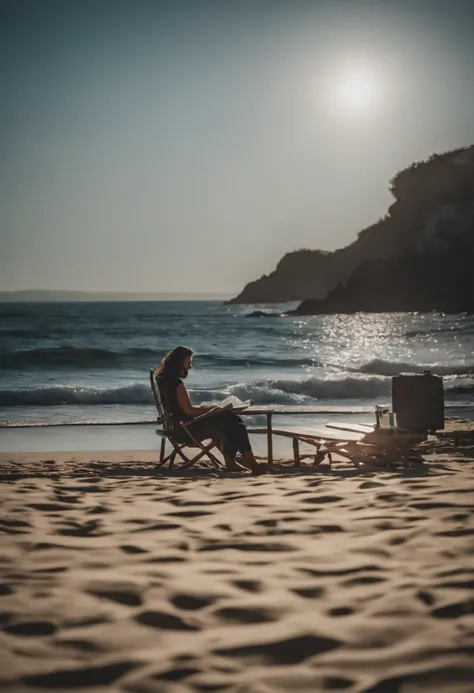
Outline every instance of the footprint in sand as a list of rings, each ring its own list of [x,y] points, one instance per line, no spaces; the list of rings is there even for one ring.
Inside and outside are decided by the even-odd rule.
[[[274,519],[262,519],[264,520],[259,520],[255,522],[254,521],[254,525],[268,527],[275,528],[278,524],[278,520]]]
[[[188,667],[174,667],[157,673],[151,674],[149,678],[156,680],[179,682],[191,676],[201,673],[201,670],[194,667]]]
[[[322,587],[303,587],[299,588],[297,587],[290,590],[294,593],[301,597],[310,599],[322,597],[326,590]]]
[[[57,689],[98,686],[104,686],[112,683],[136,666],[135,662],[122,661],[108,665],[93,667],[85,667],[55,671],[49,673],[23,677],[22,681],[28,685],[52,689]]]
[[[3,630],[9,634],[27,636],[50,635],[55,632],[57,628],[55,624],[49,621],[26,621],[22,622],[20,621],[15,623],[8,623],[4,625]]]
[[[246,646],[237,646],[233,648],[214,649],[214,654],[247,659],[250,661],[261,660],[268,664],[279,665],[287,665],[300,663],[312,656],[323,653],[336,648],[340,645],[339,641],[321,636],[313,635],[304,635],[271,642],[257,643]]]
[[[348,587],[361,585],[372,584],[380,583],[385,581],[385,578],[381,577],[373,576],[360,576],[351,579],[344,582],[343,585]]]
[[[67,647],[79,650],[85,653],[91,653],[106,652],[108,649],[105,644],[99,644],[93,640],[77,639],[64,639],[60,640],[56,640],[55,645],[62,647]]]
[[[215,611],[214,614],[226,621],[234,623],[245,624],[270,622],[278,620],[279,614],[273,609],[266,609],[263,607],[244,608],[240,607],[224,607]]]
[[[445,588],[464,589],[474,592],[474,580],[455,580],[453,581],[449,581],[441,583],[440,582],[438,586],[441,588]]]
[[[350,615],[356,612],[355,611],[354,609],[350,607],[335,607],[330,609],[328,613],[332,616],[337,616],[335,617]]]
[[[29,531],[31,527],[31,523],[21,520],[16,520],[12,519],[2,518],[0,521],[0,528],[2,528],[4,533],[11,534],[23,534]]]
[[[464,616],[470,616],[474,614],[474,599],[467,599],[462,601],[450,604],[433,610],[432,615],[438,618],[442,618],[446,619],[457,618]]]
[[[343,498],[335,495],[324,495],[320,496],[315,496],[308,498],[304,501],[317,504],[336,503],[343,500]]]
[[[318,526],[321,531],[323,531],[326,533],[331,532],[329,533],[336,532],[343,532],[344,530],[341,526],[337,525],[323,524]]]
[[[55,566],[53,567],[37,568],[32,571],[34,574],[51,573],[61,573],[67,571],[69,568],[69,566]]]
[[[81,493],[100,493],[104,492],[105,489],[99,486],[88,485],[86,486],[74,486],[74,490]]]
[[[186,621],[175,615],[161,611],[151,610],[142,612],[135,617],[135,620],[140,623],[157,629],[188,631],[195,631],[200,630],[199,627]]]
[[[69,504],[76,504],[80,501],[80,496],[72,495],[68,495],[59,493],[55,493],[56,499],[59,502],[61,502]]]
[[[449,530],[435,533],[436,536],[461,537],[466,536],[470,536],[474,535],[474,529],[460,529],[462,528],[454,530]]]
[[[174,523],[159,522],[161,523],[148,524],[147,526],[143,526],[136,529],[132,530],[134,532],[153,531],[157,530],[161,531],[165,530],[180,529],[181,525]]]
[[[62,528],[57,530],[58,534],[69,536],[88,537],[92,535],[97,536],[102,536],[108,533],[104,532],[99,532],[100,522],[97,520],[90,520],[83,524],[75,522],[68,522],[69,527]]]
[[[132,606],[140,606],[142,603],[142,599],[139,588],[136,585],[124,583],[105,582],[107,583],[92,584],[85,588],[89,594],[125,605]]]
[[[198,610],[206,607],[214,603],[215,599],[212,597],[200,596],[181,593],[173,596],[170,601],[178,608],[186,610]]]
[[[262,551],[267,553],[270,552],[292,552],[297,551],[297,548],[291,545],[270,542],[266,543],[221,543],[217,542],[201,546],[198,550],[202,552],[213,551],[218,551],[226,549],[232,549],[240,551]]]
[[[49,503],[31,503],[26,505],[26,507],[43,511],[62,512],[70,509],[67,504]]]
[[[123,552],[131,554],[137,554],[148,553],[148,550],[142,548],[134,545],[123,545],[119,547]]]
[[[166,555],[164,556],[153,556],[145,560],[146,563],[157,563],[161,564],[170,563],[180,563],[188,561],[187,557],[179,555]]]
[[[429,592],[422,590],[420,590],[417,594],[418,599],[428,606],[432,606],[434,604],[435,600],[434,596]]]
[[[264,591],[264,585],[260,581],[252,580],[236,580],[231,583],[237,587],[251,593],[258,593]]]

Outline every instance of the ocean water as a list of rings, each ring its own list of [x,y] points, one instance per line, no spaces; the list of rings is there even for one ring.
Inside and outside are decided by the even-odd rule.
[[[279,313],[296,305],[229,306],[218,302],[186,302],[60,303],[0,304],[0,426],[7,427],[152,422],[156,417],[147,374],[168,350],[180,343],[195,349],[194,367],[186,382],[194,403],[222,400],[230,394],[276,409],[293,409],[296,414],[291,424],[302,422],[307,408],[315,409],[320,420],[335,418],[372,421],[374,406],[391,401],[391,376],[403,372],[422,372],[426,369],[443,376],[447,413],[474,418],[474,316],[433,314],[365,314],[304,317],[281,317]],[[273,316],[257,318],[247,316],[254,310],[270,311]],[[247,423],[261,424],[257,417]]]

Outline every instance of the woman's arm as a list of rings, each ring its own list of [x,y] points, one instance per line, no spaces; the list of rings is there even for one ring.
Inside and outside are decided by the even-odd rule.
[[[177,388],[176,393],[178,403],[180,407],[186,415],[193,416],[197,416],[211,411],[220,409],[220,407],[212,406],[203,406],[197,407],[193,406],[191,402],[186,388],[183,383],[180,383]]]

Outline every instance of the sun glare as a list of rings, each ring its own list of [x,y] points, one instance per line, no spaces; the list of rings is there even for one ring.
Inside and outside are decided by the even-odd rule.
[[[376,81],[372,75],[368,72],[353,72],[341,78],[336,88],[337,103],[339,107],[353,111],[368,112],[372,112],[376,104],[378,91]]]
[[[350,76],[341,84],[340,91],[340,98],[343,103],[354,108],[366,108],[373,104],[375,92],[375,86],[372,79],[368,75],[360,74],[355,74]]]

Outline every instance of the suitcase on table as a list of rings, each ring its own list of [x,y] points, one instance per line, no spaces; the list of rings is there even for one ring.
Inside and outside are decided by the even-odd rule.
[[[439,376],[432,375],[430,371],[425,371],[423,375],[411,374],[401,374],[392,378],[392,409],[396,414],[398,428],[424,433],[431,432],[444,428],[444,398],[443,379]]]

